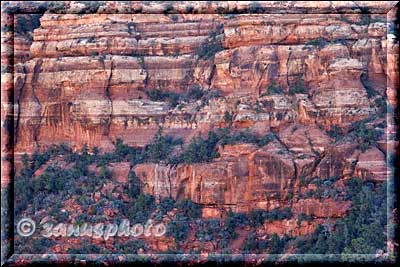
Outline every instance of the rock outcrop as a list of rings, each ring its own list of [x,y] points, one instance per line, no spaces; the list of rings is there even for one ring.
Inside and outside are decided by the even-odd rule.
[[[183,138],[185,143],[199,133],[204,134],[211,129],[230,126],[233,132],[248,128],[258,136],[270,131],[276,133],[277,139],[262,148],[247,144],[228,146],[220,150],[220,157],[209,163],[181,164],[174,166],[162,164],[140,164],[133,168],[145,185],[145,191],[158,196],[179,199],[187,198],[207,206],[220,205],[242,211],[276,206],[279,201],[285,201],[300,189],[300,180],[309,180],[315,176],[323,178],[360,176],[366,179],[385,181],[386,155],[375,146],[362,153],[349,140],[338,144],[328,131],[339,127],[345,135],[351,123],[376,116],[381,110],[375,99],[386,99],[385,87],[381,83],[387,78],[386,37],[385,17],[378,14],[363,16],[356,14],[288,14],[240,14],[234,15],[212,14],[166,14],[154,16],[143,14],[46,14],[40,17],[40,24],[29,23],[31,32],[15,36],[16,52],[14,83],[14,123],[16,155],[64,142],[79,150],[84,145],[100,147],[104,151],[111,151],[115,138],[120,138],[129,145],[144,146],[149,143],[159,127],[163,127],[166,134]],[[165,92],[185,94],[194,84],[206,92],[212,89],[220,92],[221,97],[192,102],[183,101],[176,107],[165,99],[151,100],[148,93],[155,89]],[[230,124],[223,115],[228,112],[232,116]],[[128,180],[125,171],[120,181]],[[77,4],[70,4],[70,9],[79,8]],[[29,18],[25,16],[18,23]]]
[[[171,198],[178,201],[188,199],[200,205],[202,218],[225,219],[230,208],[233,212],[271,211],[289,208],[295,218],[265,221],[259,229],[263,234],[295,237],[312,234],[319,224],[346,216],[353,204],[338,193],[333,198],[326,189],[317,197],[309,195],[321,190],[320,185],[328,181],[333,188],[342,190],[347,179],[355,177],[378,184],[387,180],[393,173],[391,166],[397,143],[394,111],[397,107],[396,90],[399,86],[398,71],[398,40],[385,13],[392,3],[324,2],[265,2],[259,3],[237,2],[123,2],[107,1],[93,4],[71,1],[57,3],[25,3],[17,16],[4,13],[2,21],[2,47],[2,104],[2,187],[7,185],[13,169],[18,173],[22,164],[21,155],[44,151],[55,144],[65,143],[75,152],[87,147],[92,155],[95,147],[102,153],[113,152],[118,139],[139,151],[149,145],[158,131],[182,142],[173,149],[174,154],[188,149],[193,138],[224,128],[231,137],[242,133],[244,137],[223,145],[220,139],[215,146],[218,155],[200,162],[146,161],[138,157],[107,162],[110,181],[91,197],[97,201],[106,195],[124,200],[128,199],[130,178],[137,176],[143,194],[151,194],[157,200]],[[69,167],[65,156],[50,160],[34,171],[33,176],[39,178],[53,164],[63,168]],[[147,240],[154,251],[165,251],[176,245],[171,237],[156,241]],[[187,251],[198,247],[193,226],[184,247]],[[84,211],[75,198],[65,204],[70,212]],[[54,246],[53,251],[64,253],[80,242],[74,240],[72,245]],[[99,175],[105,163],[91,162],[89,170]],[[116,218],[117,208],[106,207],[103,214]],[[204,251],[213,251],[213,242],[205,244]],[[13,13],[17,7],[9,2],[5,7]],[[273,137],[264,142],[255,141],[266,136]],[[241,235],[236,242],[242,244],[245,238]],[[299,216],[307,216],[308,220],[298,221]],[[13,156],[14,166],[6,159]],[[36,14],[38,10],[48,10],[42,14]]]
[[[345,126],[352,122],[368,117],[377,112],[374,103],[369,97],[365,83],[371,84],[380,95],[385,93],[380,84],[385,76],[385,29],[380,22],[365,23],[356,15],[345,18],[339,15],[322,16],[316,15],[247,15],[224,16],[220,15],[173,15],[149,16],[137,14],[90,14],[86,15],[64,14],[45,14],[40,19],[40,27],[34,30],[29,55],[30,60],[15,66],[16,151],[29,151],[56,142],[66,142],[79,148],[84,144],[110,149],[112,139],[120,136],[130,145],[144,145],[160,123],[166,130],[199,131],[219,110],[205,108],[194,114],[183,114],[166,103],[148,101],[146,92],[155,89],[183,93],[193,84],[198,84],[206,90],[211,88],[218,90],[229,99],[240,99],[250,95],[253,103],[258,97],[269,93],[268,88],[272,83],[283,90],[284,95],[260,98],[261,108],[260,113],[244,112],[227,101],[219,107],[237,113],[235,121],[258,121],[277,126],[289,122],[300,121],[307,124],[317,123],[326,128],[335,125]],[[362,81],[365,74],[368,80]]]
[[[175,199],[190,199],[197,203],[212,207],[216,205],[227,208],[231,207],[235,212],[246,212],[256,208],[268,209],[273,207],[277,200],[287,198],[287,194],[293,191],[293,185],[296,178],[295,168],[293,160],[277,141],[260,148],[248,144],[227,146],[220,152],[221,157],[211,163],[185,164],[180,164],[176,166],[164,166],[157,164],[139,164],[133,169],[145,186],[143,191],[161,197],[171,197]]]

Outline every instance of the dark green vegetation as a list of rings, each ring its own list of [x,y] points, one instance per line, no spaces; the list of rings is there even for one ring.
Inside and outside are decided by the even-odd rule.
[[[270,132],[263,136],[259,137],[250,132],[251,131],[247,129],[240,132],[229,134],[224,130],[221,131],[223,135],[221,139],[221,145],[225,145],[230,144],[228,145],[239,143],[249,143],[254,144],[260,147],[267,145],[268,143],[272,141],[276,138],[274,134]]]
[[[209,132],[206,138],[199,135],[190,142],[185,149],[181,149],[183,144],[182,139],[175,139],[170,136],[161,134],[163,130],[159,129],[151,143],[143,148],[127,146],[120,138],[114,142],[115,148],[113,152],[102,153],[96,146],[90,152],[86,145],[79,151],[74,152],[64,144],[52,146],[42,153],[34,152],[30,158],[25,154],[22,158],[22,167],[15,181],[14,213],[16,218],[20,218],[24,212],[34,217],[35,213],[42,210],[46,210],[53,220],[66,222],[71,218],[71,214],[60,212],[65,201],[75,196],[78,202],[86,212],[76,218],[77,222],[94,222],[107,220],[103,215],[105,209],[111,207],[121,210],[115,219],[129,218],[130,221],[143,223],[154,215],[159,220],[172,209],[177,208],[179,212],[172,220],[168,232],[175,239],[177,244],[186,239],[189,229],[189,221],[197,219],[201,216],[201,207],[188,200],[176,202],[170,198],[157,200],[153,196],[142,193],[142,183],[132,169],[129,174],[129,183],[123,186],[123,192],[130,198],[129,202],[114,198],[111,194],[103,197],[98,203],[93,200],[92,193],[100,191],[105,183],[111,182],[112,173],[108,166],[112,163],[129,161],[132,167],[137,164],[145,162],[156,162],[165,161],[172,164],[206,162],[218,157],[217,146],[242,142],[252,143],[261,146],[274,139],[272,134],[264,137],[257,137],[247,131],[234,134],[230,133],[229,129],[221,129]],[[228,229],[223,234],[224,240],[228,240],[233,237],[232,229],[244,221],[251,221],[255,219],[232,215],[227,224]],[[33,174],[45,164],[49,164],[38,175]],[[91,171],[90,165],[100,167],[98,172]],[[226,245],[218,245],[218,247],[226,247]],[[177,154],[177,150],[183,151]],[[37,238],[35,242],[39,242]]]
[[[146,90],[146,95],[148,96],[150,100],[155,101],[167,101],[172,105],[170,106],[175,107],[178,103],[179,98],[179,94],[176,93],[163,91],[159,89],[155,89],[147,91]]]
[[[364,120],[358,121],[351,124],[346,135],[343,130],[334,124],[327,133],[330,137],[334,138],[336,142],[337,142],[345,138],[352,141],[357,144],[359,149],[364,152],[371,147],[377,145],[377,142],[384,132],[383,128],[386,126],[382,123],[378,124],[372,124],[370,118]]]
[[[294,84],[292,84],[289,88],[289,95],[300,94],[307,94],[309,89],[306,87],[302,79],[302,75],[299,75],[297,78],[297,79]]]
[[[186,163],[205,162],[210,161],[215,158],[219,156],[219,155],[216,149],[217,144],[221,137],[214,132],[209,132],[207,139],[200,136],[194,138],[189,144],[186,150],[179,156],[174,159],[173,163],[183,162]]]
[[[282,94],[284,93],[283,89],[279,87],[272,83],[273,84],[269,85],[268,90],[268,94]]]
[[[387,105],[386,101],[383,97],[379,97],[375,99],[374,100],[374,104],[377,110],[376,114],[377,113],[379,117],[385,117],[385,116],[387,112]]]
[[[43,153],[35,153],[29,158],[26,154],[22,158],[23,166],[15,180],[15,218],[20,218],[23,214],[34,218],[36,212],[43,210],[55,221],[69,222],[74,214],[60,212],[66,200],[75,197],[85,213],[76,217],[76,223],[91,222],[103,222],[109,219],[103,214],[106,209],[113,208],[119,211],[112,219],[118,221],[126,217],[133,223],[145,223],[150,217],[158,221],[167,216],[170,220],[167,226],[167,234],[175,240],[174,252],[179,251],[187,240],[190,233],[194,231],[196,238],[204,244],[210,244],[218,251],[229,251],[229,244],[238,237],[238,229],[248,226],[252,228],[250,236],[243,242],[242,251],[275,254],[283,253],[289,244],[296,244],[299,253],[337,253],[374,252],[378,249],[383,249],[386,218],[385,186],[371,183],[363,183],[358,179],[349,180],[345,192],[335,189],[334,182],[340,177],[332,177],[325,179],[315,178],[308,182],[317,185],[317,190],[308,192],[304,197],[321,199],[326,198],[338,198],[351,200],[353,205],[348,216],[333,222],[327,220],[326,224],[319,226],[314,234],[299,238],[279,237],[275,235],[261,237],[256,235],[256,229],[266,221],[289,219],[294,216],[289,208],[269,210],[254,210],[246,214],[229,212],[225,220],[201,219],[201,206],[189,200],[176,201],[170,198],[156,199],[153,195],[143,194],[143,184],[131,168],[129,182],[122,186],[122,192],[128,196],[129,200],[117,199],[110,194],[103,196],[99,202],[94,201],[91,193],[100,191],[103,185],[111,181],[112,173],[108,167],[110,163],[129,161],[132,167],[137,164],[147,162],[165,162],[170,164],[206,162],[218,157],[217,147],[237,143],[250,143],[260,147],[264,146],[276,138],[272,132],[262,136],[256,136],[248,130],[233,132],[228,128],[208,132],[207,137],[197,136],[184,148],[182,140],[163,134],[161,128],[156,134],[151,142],[143,148],[133,147],[123,143],[121,139],[116,139],[114,152],[102,153],[96,146],[90,151],[85,145],[79,152],[73,152],[65,145],[53,146]],[[361,144],[372,145],[376,138],[375,129],[368,127],[364,121],[353,124],[348,135]],[[88,245],[70,251],[84,253],[93,252],[106,253],[101,247]],[[46,251],[47,241],[34,237],[31,242],[35,242],[40,251]],[[34,173],[53,159],[62,159],[63,164],[57,163],[48,164],[39,176]],[[303,220],[311,220],[311,217],[301,213],[297,218],[298,224]],[[147,250],[148,246],[144,243],[137,246],[131,245],[132,252],[141,248]],[[21,240],[16,240],[17,247],[25,249],[29,247]],[[100,171],[96,173],[90,170],[89,165],[99,166]],[[339,129],[332,128],[334,132],[342,134]],[[172,209],[177,214],[171,215]],[[302,185],[307,183],[304,179]]]
[[[262,254],[266,253],[271,254],[283,254],[284,252],[285,244],[290,239],[286,236],[285,236],[281,238],[276,234],[274,234],[269,237],[265,239],[260,239],[255,232],[251,232],[244,242],[242,251],[245,253],[257,253]]]
[[[335,139],[336,141],[340,140],[343,136],[343,132],[341,128],[336,125],[333,125],[329,131],[327,131],[327,134],[331,137]]]
[[[178,93],[166,91],[159,89],[155,89],[146,91],[146,94],[150,100],[155,101],[165,101],[169,103],[172,108],[176,107],[179,103],[184,102],[190,102],[198,100],[202,100],[202,104],[203,106],[208,103],[211,98],[218,97],[219,93],[216,91],[210,90],[204,91],[200,86],[196,85],[192,85],[186,93]]]
[[[83,14],[87,14],[96,13],[101,6],[105,5],[105,1],[78,1],[76,2],[80,3],[84,5],[84,8],[78,13]]]
[[[306,43],[306,45],[310,45],[315,46],[319,49],[321,49],[330,43],[329,41],[322,37],[318,37],[318,38],[311,40]]]
[[[351,125],[349,133],[347,134],[347,138],[350,138],[356,142],[361,150],[363,152],[372,146],[376,145],[378,143],[377,142],[384,132],[383,129],[377,129],[372,126],[367,125],[368,121],[369,120],[363,120],[365,121],[360,121],[356,122]]]
[[[255,1],[252,1],[249,6],[248,11],[251,13],[263,13],[264,11],[264,9],[259,2]]]
[[[14,33],[22,35],[30,38],[32,37],[28,34],[40,26],[40,20],[41,14],[20,14],[16,16],[15,15],[16,22],[14,25]]]
[[[315,233],[309,236],[296,239],[296,246],[298,249],[298,253],[333,254],[373,254],[380,250],[385,251],[386,234],[387,219],[386,214],[387,201],[386,200],[386,183],[376,184],[369,182],[363,182],[358,178],[353,178],[346,183],[346,199],[352,201],[352,206],[348,215],[339,219],[334,223],[327,221],[324,225],[319,225]]]
[[[284,90],[281,87],[277,86],[273,81],[268,87],[266,92],[262,93],[260,96],[261,97],[269,95],[284,94]]]
[[[373,87],[370,80],[369,79],[368,75],[369,74],[363,73],[360,77],[361,82],[363,85],[366,91],[369,98],[376,96],[378,93]]]
[[[174,12],[174,8],[172,4],[167,4],[164,8],[163,12],[165,15],[170,14]]]
[[[206,60],[215,56],[215,54],[223,50],[222,42],[220,38],[217,38],[218,35],[222,28],[219,28],[211,33],[209,39],[198,48],[196,50],[196,54],[198,55],[199,59],[204,59]]]
[[[54,222],[69,222],[73,216],[78,224],[85,222],[103,222],[108,220],[104,213],[106,208],[117,208],[120,212],[111,220],[118,221],[126,217],[133,223],[144,223],[150,218],[160,220],[167,215],[171,220],[168,226],[167,234],[175,239],[175,249],[179,249],[181,244],[186,240],[190,231],[196,228],[196,236],[203,242],[211,242],[216,249],[228,249],[229,241],[237,238],[236,228],[251,224],[254,227],[260,226],[263,220],[281,220],[292,216],[290,210],[286,209],[282,210],[276,209],[269,212],[257,210],[248,214],[228,212],[226,220],[201,220],[201,206],[189,200],[175,201],[169,198],[157,199],[152,195],[144,194],[142,190],[142,183],[133,170],[129,174],[129,181],[127,185],[123,185],[123,192],[129,197],[129,201],[117,199],[111,195],[102,196],[101,201],[95,202],[91,193],[101,191],[102,185],[111,181],[112,173],[108,167],[110,163],[130,160],[132,166],[142,162],[158,162],[164,160],[177,163],[181,162],[190,163],[209,161],[218,156],[216,149],[217,144],[227,145],[237,142],[249,142],[261,146],[272,140],[274,135],[269,135],[259,138],[246,131],[242,133],[230,134],[229,129],[222,129],[214,132],[210,132],[206,138],[199,136],[193,139],[182,153],[174,156],[173,149],[182,146],[182,141],[162,134],[161,128],[154,137],[152,142],[144,148],[131,147],[125,144],[119,138],[114,142],[115,148],[113,152],[101,153],[99,149],[95,147],[90,152],[86,145],[79,151],[73,152],[65,145],[53,146],[43,153],[35,153],[30,157],[24,154],[22,168],[15,180],[15,218],[21,218],[22,212],[34,218],[37,211],[46,210],[46,215],[50,215]],[[78,204],[82,207],[85,212],[77,216],[66,212],[60,212],[64,202],[72,197],[77,197]],[[70,253],[108,253],[104,249],[92,244],[71,250]],[[33,242],[37,243],[39,251],[46,251],[46,241],[39,238],[32,238]],[[54,163],[47,165],[40,175],[33,175],[36,171],[51,160],[62,159],[63,164]],[[101,169],[97,173],[90,170],[89,165],[96,165]],[[27,249],[21,240],[17,240],[17,247]],[[177,215],[170,217],[167,213],[176,208]],[[132,251],[139,250],[136,245]],[[141,248],[146,248],[145,243]],[[38,252],[28,249],[33,253]]]
[[[290,208],[278,209],[280,208],[276,208],[270,211],[260,210],[252,210],[249,214],[244,216],[247,225],[249,225],[252,227],[250,232],[243,243],[242,248],[243,253],[260,253],[279,254],[284,253],[285,244],[290,239],[286,236],[281,238],[276,234],[270,235],[263,239],[260,238],[255,231],[256,227],[260,227],[267,221],[272,222],[270,221],[289,219],[293,217],[293,215]],[[240,220],[243,221],[243,218]]]
[[[343,198],[344,191],[343,193],[341,189],[337,187],[333,184],[340,178],[335,176],[331,176],[331,177],[324,179],[323,179],[319,177],[315,177],[310,180],[309,184],[313,184],[317,187],[316,190],[309,190],[301,197],[307,198],[322,199],[331,198],[335,200],[339,198]],[[306,185],[306,183],[303,179],[305,178],[300,177],[300,180],[302,185]]]

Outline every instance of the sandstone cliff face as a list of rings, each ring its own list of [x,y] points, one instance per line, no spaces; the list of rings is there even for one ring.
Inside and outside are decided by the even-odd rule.
[[[288,154],[278,154],[284,147],[275,141],[264,147],[258,148],[251,145],[245,145],[227,146],[220,152],[221,156],[218,160],[208,164],[197,164],[187,165],[181,164],[173,167],[154,164],[141,164],[136,166],[134,170],[145,186],[144,190],[150,194],[177,199],[191,199],[196,202],[204,205],[230,207],[237,212],[243,212],[258,208],[268,209],[274,207],[274,200],[286,198],[287,192],[292,192],[295,179],[295,169],[293,161]]]
[[[14,134],[13,147],[17,170],[20,165],[22,154],[42,151],[54,144],[66,143],[76,151],[87,145],[91,151],[96,146],[103,152],[113,151],[116,138],[131,146],[144,147],[150,143],[161,126],[164,134],[184,140],[181,149],[186,148],[194,136],[206,136],[210,130],[225,128],[233,135],[247,130],[258,138],[272,133],[274,138],[266,144],[259,145],[241,140],[233,144],[217,145],[219,156],[207,162],[174,164],[166,162],[133,164],[126,161],[110,164],[113,182],[94,198],[113,193],[113,188],[129,183],[129,176],[133,173],[139,178],[143,192],[158,197],[178,200],[189,199],[201,205],[203,218],[221,218],[230,208],[235,212],[248,212],[260,209],[290,208],[296,216],[304,214],[313,218],[310,222],[287,219],[265,223],[262,228],[266,234],[297,236],[310,234],[327,218],[342,218],[351,207],[351,202],[324,192],[320,198],[309,196],[321,189],[311,181],[336,181],[331,185],[340,189],[347,178],[358,177],[367,181],[384,182],[391,175],[390,160],[397,142],[392,110],[397,106],[396,93],[398,86],[398,41],[388,32],[385,15],[373,2],[367,5],[372,14],[359,14],[345,8],[356,8],[354,3],[319,2],[317,9],[306,3],[262,3],[264,12],[241,12],[248,4],[239,2],[199,3],[175,2],[168,10],[164,3],[116,2],[108,1],[98,7],[97,14],[75,0],[65,4],[67,15],[57,11],[58,6],[51,6],[44,15],[29,15],[7,16],[2,23],[18,25],[27,31],[13,31],[14,73],[2,72],[2,113],[11,118]],[[167,97],[151,98],[153,91],[185,96],[192,88],[200,88],[203,96],[199,98],[180,97],[175,104]],[[152,245],[155,251],[168,249],[173,241],[166,239]],[[51,161],[35,172],[35,176],[42,174]],[[98,174],[100,168],[93,163],[89,168]],[[65,252],[70,246],[57,247],[53,250]],[[29,2],[25,7],[27,12],[36,9]],[[115,211],[108,208],[107,213],[113,218]],[[62,168],[68,165],[60,159]],[[187,244],[187,250],[197,245]]]
[[[45,14],[40,18],[40,27],[34,31],[30,53],[33,59],[23,64],[16,64],[15,87],[17,147],[19,151],[45,146],[50,143],[64,141],[81,148],[84,143],[109,149],[111,140],[121,136],[130,145],[145,145],[159,123],[168,130],[198,131],[206,123],[216,123],[218,118],[210,119],[221,111],[213,109],[193,114],[182,114],[175,109],[169,109],[168,104],[147,101],[145,92],[154,89],[184,93],[191,84],[198,84],[205,89],[219,89],[228,99],[249,96],[254,100],[266,92],[269,85],[274,84],[286,93],[279,98],[265,99],[267,107],[257,114],[223,103],[217,108],[231,110],[236,114],[235,121],[257,121],[278,126],[287,121],[292,122],[300,121],[309,124],[315,122],[328,129],[332,124],[343,126],[377,113],[373,101],[368,96],[360,77],[367,75],[369,82],[380,95],[385,93],[382,81],[386,79],[385,66],[386,29],[380,17],[374,18],[374,22],[363,24],[358,15],[344,18],[338,15],[321,16],[315,15],[296,15],[284,16],[248,15],[226,16],[219,15],[161,16],[105,14],[77,15],[65,15]],[[299,79],[311,90],[291,96],[287,94],[290,88],[297,86]],[[273,100],[272,109],[267,102]],[[142,136],[134,139],[131,135]]]
[[[221,157],[210,163],[172,166],[156,164],[143,164],[135,167],[135,172],[146,185],[146,192],[161,196],[170,196],[176,199],[187,198],[205,205],[233,206],[237,211],[273,207],[276,200],[283,200],[298,191],[300,178],[317,176],[322,178],[358,176],[385,181],[386,157],[377,147],[361,153],[348,141],[337,147],[334,139],[325,132],[335,126],[347,131],[352,122],[370,118],[379,112],[375,99],[385,97],[386,63],[386,29],[383,16],[337,15],[300,14],[280,15],[251,15],[185,14],[150,16],[142,14],[44,14],[40,19],[40,26],[34,30],[29,52],[15,64],[15,134],[17,154],[63,142],[79,148],[86,144],[99,147],[105,151],[113,149],[112,141],[120,137],[128,145],[143,146],[149,142],[159,126],[163,127],[166,133],[188,141],[199,132],[204,133],[209,129],[226,126],[223,113],[232,113],[232,131],[249,128],[258,135],[272,130],[277,133],[278,140],[262,148],[246,145],[226,147],[220,151]],[[183,102],[177,109],[164,101],[151,101],[146,93],[154,89],[184,94],[191,85],[199,85],[206,91],[211,89],[221,91],[222,98],[212,99],[205,104]],[[24,50],[29,43],[18,40],[17,51]],[[279,89],[278,94],[271,92],[271,86]]]

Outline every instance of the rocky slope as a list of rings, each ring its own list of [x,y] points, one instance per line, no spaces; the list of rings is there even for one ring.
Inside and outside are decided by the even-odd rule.
[[[298,178],[301,172],[322,176],[342,175],[346,159],[345,153],[354,153],[351,147],[337,153],[329,170],[321,170],[325,160],[335,153],[332,140],[326,132],[334,125],[346,131],[350,123],[372,117],[382,111],[376,100],[385,100],[386,30],[383,16],[376,15],[366,21],[359,15],[268,15],[247,15],[225,16],[221,15],[161,16],[105,14],[73,15],[46,14],[40,18],[40,27],[34,30],[30,51],[32,59],[16,65],[15,82],[15,127],[17,152],[27,152],[56,143],[65,142],[79,149],[85,144],[107,150],[112,149],[112,141],[119,137],[129,145],[142,146],[149,142],[160,125],[169,134],[189,139],[197,133],[225,125],[224,113],[229,112],[232,117],[232,130],[248,128],[258,134],[273,130],[281,139],[274,150],[286,149],[291,152],[269,159],[273,148],[265,147],[255,154],[249,152],[249,157],[268,169],[268,161],[277,169],[268,175],[282,181],[281,190],[291,183],[289,177]],[[148,99],[146,92],[156,89],[183,94],[191,85],[199,85],[205,91],[212,89],[220,91],[223,97],[211,101],[203,107],[192,108],[196,103],[185,103],[176,108],[170,107],[168,102],[155,102]],[[385,155],[378,150],[372,153],[377,163],[356,165],[384,181],[380,165],[385,169]],[[252,172],[261,179],[267,173],[249,165],[239,172],[246,173]],[[240,147],[231,148],[233,161],[240,160],[238,156],[248,153]],[[228,171],[223,165],[229,163],[221,156],[221,170]],[[282,91],[278,94],[269,92],[273,86]],[[226,179],[226,174],[215,174],[221,179]],[[363,153],[360,161],[369,160]],[[231,177],[239,177],[236,170]],[[360,157],[356,152],[354,162]],[[352,175],[352,169],[345,174]],[[291,93],[296,88],[301,91]]]
[[[204,160],[170,160],[134,162],[124,159],[109,165],[114,183],[128,184],[132,172],[139,180],[142,192],[161,198],[171,198],[177,201],[188,199],[202,206],[202,218],[225,218],[229,209],[235,213],[290,208],[295,216],[311,216],[313,220],[297,224],[295,219],[278,220],[265,224],[264,234],[273,234],[295,236],[313,233],[324,220],[344,217],[352,204],[340,193],[332,195],[328,189],[315,185],[316,181],[332,181],[331,187],[345,190],[344,182],[353,177],[376,183],[385,182],[392,174],[389,158],[393,158],[395,141],[392,113],[396,106],[395,91],[398,86],[398,70],[395,38],[387,32],[386,13],[373,11],[383,5],[368,4],[369,13],[347,12],[328,12],[335,5],[336,10],[351,7],[352,3],[341,7],[339,2],[299,8],[289,14],[281,14],[290,7],[280,6],[271,14],[262,14],[273,8],[270,3],[252,5],[253,13],[239,11],[249,7],[243,4],[177,3],[171,5],[109,2],[97,5],[97,14],[85,5],[72,0],[62,6],[53,5],[41,16],[16,15],[14,26],[19,25],[27,32],[15,34],[14,43],[13,140],[17,171],[21,165],[21,154],[37,151],[45,152],[51,145],[65,143],[75,151],[80,151],[87,145],[91,152],[96,147],[103,153],[113,153],[117,138],[132,147],[147,149],[161,127],[163,135],[182,140],[182,144],[173,150],[175,154],[190,148],[190,142],[219,129],[227,129],[232,140],[226,144],[219,140],[213,149],[219,154]],[[40,176],[51,162],[47,162],[33,176]],[[324,197],[307,197],[321,189]],[[254,141],[266,136],[273,136],[264,143]],[[185,244],[183,248],[188,251],[197,245]],[[129,8],[132,14],[117,14]],[[162,14],[151,15],[149,9]],[[245,132],[246,138],[236,137]],[[294,12],[306,8],[308,12]],[[161,245],[165,251],[168,242]],[[71,11],[62,14],[63,9]]]

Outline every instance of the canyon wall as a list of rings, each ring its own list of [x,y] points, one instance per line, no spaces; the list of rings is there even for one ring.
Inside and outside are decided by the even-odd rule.
[[[231,114],[230,130],[234,132],[247,128],[257,135],[273,132],[280,138],[261,149],[242,144],[222,149],[221,154],[214,162],[180,166],[164,166],[157,164],[145,164],[134,167],[139,177],[147,181],[149,193],[177,198],[190,198],[200,203],[231,205],[239,207],[245,203],[246,208],[269,205],[269,199],[287,199],[287,194],[297,192],[300,177],[349,177],[353,175],[381,181],[386,179],[387,132],[381,136],[376,145],[361,152],[350,138],[345,138],[338,143],[328,133],[334,126],[346,133],[353,122],[371,119],[366,123],[385,132],[384,118],[379,116],[388,94],[387,80],[396,86],[396,82],[387,65],[386,14],[175,14],[58,14],[46,13],[39,18],[16,14],[15,27],[27,27],[27,34],[16,33],[14,44],[14,139],[16,160],[22,154],[45,149],[54,143],[66,143],[78,150],[85,144],[111,152],[115,138],[121,138],[127,145],[144,146],[151,141],[158,128],[162,127],[165,133],[184,140],[186,144],[199,133],[205,135],[209,130],[229,126],[223,114]],[[152,101],[145,92],[156,90],[185,94],[191,86],[198,86],[205,92],[217,89],[221,96],[202,103],[196,101],[179,103],[176,108],[167,101]],[[273,93],[271,87],[278,88],[280,93]]]
[[[187,148],[193,138],[221,128],[227,129],[231,135],[246,131],[258,138],[271,134],[275,137],[265,144],[259,145],[241,140],[233,144],[217,145],[218,156],[207,162],[173,164],[166,162],[132,164],[125,162],[113,166],[113,180],[125,184],[131,171],[139,178],[143,192],[159,197],[168,197],[178,200],[189,199],[203,207],[203,218],[221,218],[229,208],[236,212],[290,207],[296,215],[314,216],[315,221],[300,224],[297,228],[294,220],[276,221],[264,226],[266,233],[302,235],[311,233],[322,219],[343,217],[352,205],[349,201],[325,196],[321,199],[303,197],[317,188],[310,182],[333,180],[332,186],[341,189],[344,181],[354,176],[375,183],[386,181],[392,174],[391,163],[397,143],[393,112],[397,106],[396,91],[399,87],[398,72],[398,44],[386,15],[393,3],[367,3],[363,10],[352,2],[321,2],[314,4],[264,2],[257,5],[238,2],[207,3],[203,2],[153,3],[107,1],[94,11],[77,1],[48,5],[45,14],[25,14],[5,15],[1,26],[14,26],[14,30],[3,33],[2,65],[9,67],[2,72],[2,142],[2,156],[8,154],[14,156],[16,167],[20,166],[22,154],[45,150],[55,144],[65,144],[79,152],[86,144],[91,152],[95,146],[102,152],[112,152],[118,137],[127,145],[144,148],[151,142],[161,127],[164,135],[183,140],[181,150]],[[8,183],[7,173],[13,168],[7,160],[2,168],[2,186]],[[154,92],[180,96],[175,104],[167,97],[151,98]],[[27,13],[39,8],[28,2],[22,9]],[[193,88],[201,90],[203,97],[193,99]],[[11,62],[5,55],[13,55]],[[15,8],[11,2],[7,8]]]

